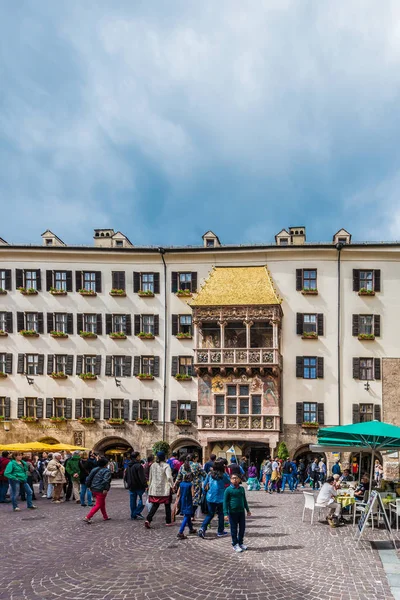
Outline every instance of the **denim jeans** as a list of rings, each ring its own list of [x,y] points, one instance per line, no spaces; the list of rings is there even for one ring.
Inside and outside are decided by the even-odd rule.
[[[208,513],[200,527],[204,531],[206,531],[207,527],[214,517],[216,512],[218,516],[218,533],[220,534],[224,533],[224,522],[223,507],[223,503],[207,502]]]
[[[6,500],[6,496],[9,485],[9,484],[8,480],[4,481],[0,481],[0,503],[4,503]]]
[[[285,490],[286,482],[291,490],[293,490],[293,482],[292,475],[288,473],[283,473],[282,476],[282,484],[281,488],[283,492]]]
[[[130,505],[131,519],[135,519],[143,511],[144,507],[142,496],[143,496],[144,490],[137,490],[131,491],[130,489]]]
[[[191,518],[191,515],[185,515],[182,522],[181,526],[179,530],[179,534],[185,533],[184,532],[184,530],[187,524],[189,531],[192,531],[193,530],[193,526]]]
[[[85,483],[81,483],[80,492],[80,499],[81,505],[85,505],[85,497],[87,493],[87,504],[90,505],[92,504],[92,494],[90,490]]]
[[[53,483],[50,483],[50,481],[48,482],[47,491],[47,499],[51,499],[53,495],[54,487]]]
[[[234,546],[243,544],[244,535],[245,531],[245,511],[235,513],[230,513],[229,516],[230,528],[232,540],[232,545]]]
[[[269,483],[271,479],[271,474],[265,474],[265,485],[264,487],[265,491],[268,491]]]
[[[11,498],[13,509],[17,508],[18,505],[17,500],[20,490],[20,485],[23,486],[26,496],[27,506],[28,508],[32,507],[32,498],[33,492],[30,486],[25,482],[21,482],[14,480],[10,479],[9,481],[11,493]]]

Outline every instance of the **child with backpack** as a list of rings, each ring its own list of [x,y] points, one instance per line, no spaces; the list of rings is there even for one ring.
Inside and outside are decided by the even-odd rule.
[[[193,479],[192,473],[186,473],[179,485],[177,500],[180,501],[180,512],[184,517],[177,537],[181,540],[188,538],[184,533],[185,527],[188,526],[189,530],[189,534],[196,534],[197,530],[193,528],[192,520],[193,510],[193,498],[194,494]]]
[[[245,511],[247,512],[247,516],[251,516],[245,493],[244,487],[240,485],[241,481],[238,475],[233,474],[231,477],[231,485],[227,487],[224,493],[223,509],[225,521],[229,521],[232,540],[232,545],[235,552],[242,552],[248,548],[243,542],[244,538],[246,517],[245,516]]]

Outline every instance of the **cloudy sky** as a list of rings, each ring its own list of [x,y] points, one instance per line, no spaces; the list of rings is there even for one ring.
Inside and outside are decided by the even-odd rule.
[[[157,2],[122,0],[70,0],[66,2],[23,0],[8,3],[0,24],[0,200],[2,207],[0,236],[12,243],[40,241],[40,234],[48,227],[68,243],[90,243],[94,227],[110,227],[125,232],[134,244],[199,244],[202,234],[210,228],[226,243],[269,242],[282,227],[299,224],[307,226],[308,240],[329,240],[337,229],[345,226],[357,240],[400,239],[400,102],[400,4],[397,0],[329,2],[286,0],[161,0]]]

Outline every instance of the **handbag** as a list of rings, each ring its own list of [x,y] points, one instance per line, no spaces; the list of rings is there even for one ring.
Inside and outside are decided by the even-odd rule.
[[[201,512],[204,514],[208,514],[208,505],[207,501],[206,494],[203,494],[201,500],[200,504]]]

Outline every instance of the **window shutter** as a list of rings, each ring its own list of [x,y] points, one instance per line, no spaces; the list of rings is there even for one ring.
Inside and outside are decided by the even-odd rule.
[[[106,420],[110,419],[110,403],[111,403],[110,399],[104,399],[104,420]]]
[[[154,359],[154,377],[159,377],[160,375],[160,358],[157,356],[155,356]]]
[[[82,417],[82,399],[75,399],[75,419],[78,419]]]
[[[176,293],[178,290],[178,273],[176,272],[172,272],[171,275],[171,291],[172,293]]]
[[[172,376],[176,376],[178,372],[178,365],[179,357],[175,356],[172,357],[171,368],[171,374]]]
[[[159,315],[154,315],[154,335],[157,336],[159,335]]]
[[[49,354],[47,358],[47,374],[50,375],[52,374],[54,369],[53,370],[54,360],[54,356],[53,354]]]
[[[4,415],[6,419],[10,419],[11,417],[11,401],[10,397],[6,397],[5,400],[5,415]]]
[[[318,403],[317,408],[317,418],[319,425],[324,425],[324,404],[322,403]]]
[[[96,271],[95,274],[95,279],[96,293],[101,293],[102,291],[102,283],[101,278],[102,276],[101,271]]]
[[[132,420],[134,421],[138,419],[139,415],[139,400],[132,400]]]
[[[106,314],[105,317],[106,335],[108,335],[112,333],[112,314]]]
[[[97,335],[102,335],[102,316],[101,314],[97,314],[96,317],[96,331]]]
[[[6,373],[8,374],[12,374],[12,368],[13,358],[13,354],[11,353],[7,353],[6,356]]]
[[[360,421],[360,415],[359,408],[359,404],[353,404],[352,407],[352,414],[353,424],[355,423],[359,423]]]
[[[132,334],[132,322],[130,313],[125,315],[126,319],[126,334],[127,336],[131,336]]]
[[[18,354],[17,371],[18,374],[24,374],[25,359],[25,355],[23,354]]]
[[[152,420],[154,421],[158,421],[159,419],[159,403],[157,400],[153,400],[152,403]]]
[[[381,270],[374,270],[374,291],[376,292],[380,292],[381,290]]]
[[[11,291],[11,269],[6,269],[5,272],[5,288],[7,291]]]
[[[138,376],[140,373],[140,366],[141,360],[140,356],[135,356],[134,359],[134,367],[133,374],[134,376]]]
[[[197,273],[198,272],[192,272],[191,275],[191,290],[193,293],[197,291],[198,280]]]
[[[37,398],[37,406],[36,415],[38,419],[43,419],[43,415],[44,403],[43,398]]]
[[[296,291],[301,291],[303,287],[303,270],[301,269],[296,269]]]
[[[125,356],[124,365],[124,377],[130,377],[132,374],[132,356]]]
[[[6,322],[7,332],[9,333],[13,333],[13,316],[12,312],[7,312],[6,315]]]
[[[99,420],[100,418],[101,404],[101,400],[99,399],[95,399],[94,414],[94,419]]]
[[[360,360],[358,357],[354,357],[353,360],[353,378],[355,379],[359,379],[360,377]]]
[[[83,280],[82,271],[77,271],[75,272],[76,286],[76,292],[78,292],[83,287],[82,284]]]
[[[301,357],[297,356],[296,359],[296,377],[303,378],[304,374],[304,370],[303,365],[304,365],[304,361],[302,355]]]
[[[106,356],[105,371],[105,376],[112,376],[112,365],[113,357],[109,355]]]
[[[22,312],[17,312],[17,328],[18,332],[24,329],[24,313]]]
[[[73,314],[71,313],[67,313],[67,333],[71,335],[73,334]]]
[[[375,337],[380,337],[381,333],[381,319],[380,315],[374,315],[373,320],[374,318],[374,333]]]
[[[170,412],[170,418],[171,422],[173,422],[177,419],[177,415],[178,403],[177,401],[171,401]]]
[[[123,404],[123,417],[125,421],[129,421],[129,415],[130,403],[129,399],[124,399]]]
[[[53,271],[51,270],[46,270],[46,291],[50,291],[51,287],[53,287]]]
[[[77,316],[77,334],[79,335],[83,329],[83,314],[78,313]]]
[[[73,291],[72,282],[72,271],[66,271],[66,284],[67,292],[71,292]]]
[[[101,355],[97,355],[96,357],[95,368],[95,372],[96,376],[100,376],[101,374],[101,359],[102,359]]]
[[[36,273],[37,291],[41,291],[41,270],[37,268]]]
[[[134,293],[138,293],[140,290],[140,273],[138,272],[133,272],[133,289]]]
[[[38,320],[38,332],[39,334],[43,334],[44,332],[44,316],[43,312],[39,312],[38,314],[37,312]]]
[[[140,333],[140,315],[136,315],[135,313],[134,318],[134,334],[137,335]]]
[[[76,375],[78,375],[82,374],[83,362],[83,355],[77,355],[76,360]]]
[[[317,357],[317,378],[323,378],[324,376],[324,358],[322,357]]]
[[[353,291],[354,291],[358,292],[360,289],[360,274],[359,270],[355,269],[353,269]]]
[[[46,418],[48,419],[52,417],[53,417],[53,398],[46,398]]]
[[[16,287],[17,289],[24,286],[23,275],[23,270],[21,269],[16,269]]]
[[[374,361],[374,379],[376,380],[380,380],[381,378],[381,359],[379,358],[375,358]]]
[[[303,333],[303,322],[304,324],[303,318],[303,314],[301,313],[297,313],[296,316],[296,334],[298,335],[302,335]]]
[[[324,334],[324,315],[320,313],[321,314],[317,314],[317,335],[319,336],[323,336]]]
[[[24,416],[25,410],[25,405],[24,398],[18,398],[17,411],[17,418],[20,418]]]
[[[39,375],[43,375],[44,371],[44,354],[39,354],[38,357],[38,373]]]
[[[52,331],[54,330],[54,322],[53,324],[54,318],[54,313],[47,313],[47,332],[48,334]]]
[[[174,335],[174,336],[178,334],[178,320],[179,316],[174,314],[172,316],[172,335]]]
[[[296,402],[296,424],[302,424],[304,420],[303,413],[303,403],[301,402]]]
[[[74,359],[73,355],[68,355],[66,359],[66,373],[64,374],[71,376],[73,375],[73,359]]]
[[[381,406],[377,404],[375,404],[374,407],[374,419],[378,421],[381,421]]]
[[[191,403],[191,409],[189,417],[189,420],[193,423],[197,425],[197,402],[193,401]]]
[[[159,294],[160,292],[160,273],[156,272],[155,274],[154,272],[154,292],[155,294]]]
[[[352,317],[352,335],[354,336],[358,336],[359,334],[359,315],[357,314],[353,314]]]
[[[66,420],[67,419],[72,419],[72,398],[66,398],[65,413]]]

